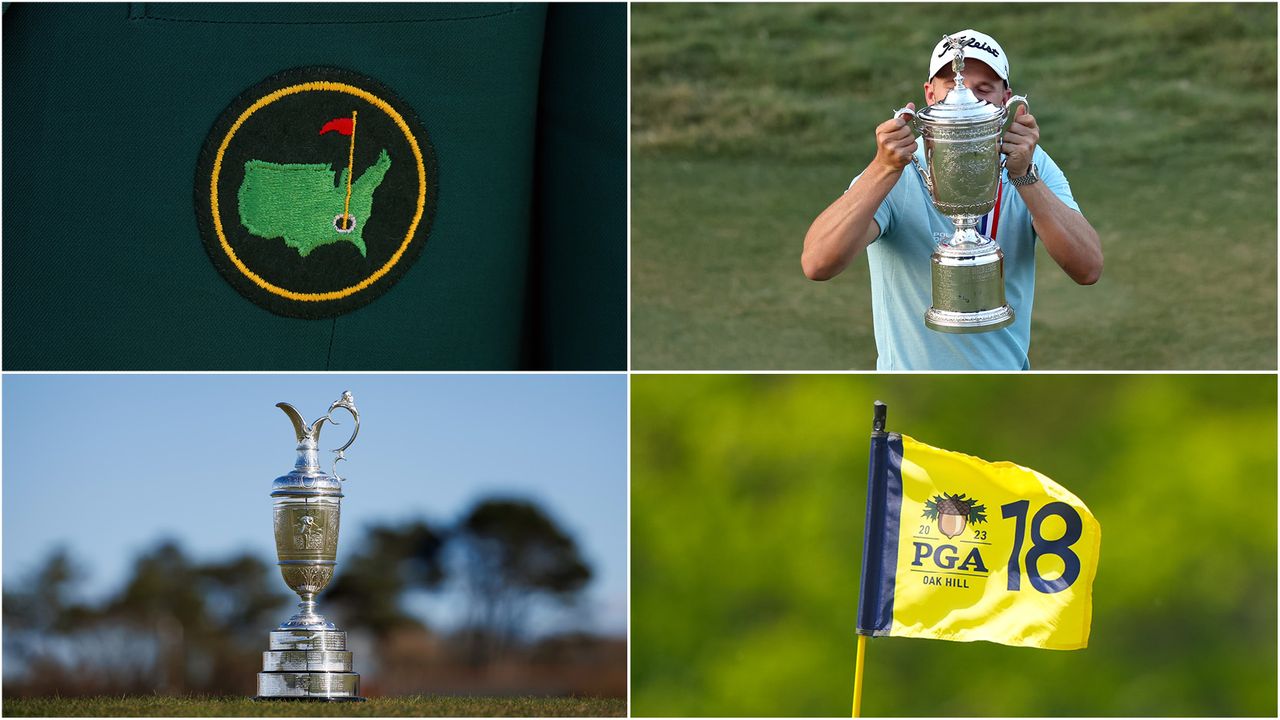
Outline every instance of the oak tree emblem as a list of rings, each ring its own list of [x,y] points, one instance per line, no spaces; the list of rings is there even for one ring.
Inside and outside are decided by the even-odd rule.
[[[979,504],[976,498],[967,498],[963,493],[955,495],[944,492],[941,496],[936,495],[925,502],[923,517],[936,522],[939,531],[948,538],[953,538],[964,531],[968,523],[983,523],[987,522],[985,505]]]

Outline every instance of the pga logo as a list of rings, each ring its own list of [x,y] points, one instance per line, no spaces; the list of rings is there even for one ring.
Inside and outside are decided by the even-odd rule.
[[[949,540],[962,534],[970,524],[983,524],[987,522],[986,507],[974,498],[969,498],[963,493],[956,495],[945,492],[926,501],[921,516],[933,522],[933,526],[927,525],[921,527],[922,534],[935,526],[937,531]],[[913,554],[912,567],[924,567],[926,560],[938,569],[974,572],[985,574],[989,572],[977,547],[971,548],[961,561],[960,551],[957,546],[949,543],[937,545],[917,539],[913,541]],[[975,536],[985,538],[985,531],[975,531]]]
[[[984,574],[990,572],[984,563],[978,548],[971,549],[963,561],[956,565],[959,558],[959,550],[955,545],[947,544],[940,545],[936,548],[927,543],[913,540],[914,550],[913,566],[923,566],[926,559],[930,560],[936,567],[948,570],[966,571]]]

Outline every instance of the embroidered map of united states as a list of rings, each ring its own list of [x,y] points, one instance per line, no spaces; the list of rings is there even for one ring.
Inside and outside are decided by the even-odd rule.
[[[251,234],[267,239],[281,239],[305,258],[317,247],[345,241],[354,244],[363,257],[368,253],[361,233],[372,212],[373,193],[379,187],[391,165],[387,152],[383,149],[376,163],[352,183],[348,213],[355,223],[343,221],[349,170],[345,168],[335,184],[335,171],[327,164],[281,164],[252,159],[245,162],[245,176],[238,192],[239,218]]]

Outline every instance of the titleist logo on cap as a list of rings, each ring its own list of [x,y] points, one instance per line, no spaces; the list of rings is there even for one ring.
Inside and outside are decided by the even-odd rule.
[[[991,46],[978,40],[966,37],[959,37],[958,42],[961,47],[971,47],[986,51],[996,57],[1000,57],[1000,52]],[[943,57],[950,51],[950,47],[945,47],[936,57]]]

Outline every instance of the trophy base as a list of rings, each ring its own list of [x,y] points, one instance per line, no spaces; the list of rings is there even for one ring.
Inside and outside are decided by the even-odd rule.
[[[345,632],[339,631],[320,631],[276,630],[269,633],[269,648],[273,651],[345,651]]]
[[[334,672],[347,673],[352,672],[352,653],[348,651],[265,651],[263,655],[263,672],[271,673],[282,672]]]
[[[931,307],[926,313],[924,319],[925,324],[929,329],[947,333],[960,334],[992,331],[1009,326],[1015,319],[1013,311],[1008,305],[993,309],[976,312],[958,312],[942,310]]]
[[[249,699],[253,701],[282,701],[305,702],[364,702],[367,700],[362,697],[283,697],[255,696]]]
[[[359,675],[353,672],[352,653],[346,650],[346,632],[325,630],[305,631],[291,629],[271,631],[269,650],[263,653],[263,671],[257,674],[257,693],[254,700],[362,701],[359,695]]]
[[[1006,302],[1003,278],[1003,254],[996,243],[967,227],[957,231],[955,242],[938,246],[931,259],[932,305],[924,315],[925,326],[934,331],[957,334],[988,332],[1006,327],[1014,322],[1014,312]]]
[[[355,673],[323,672],[263,672],[258,674],[256,699],[311,699],[328,700],[341,699],[346,700],[359,699],[359,675]]]

